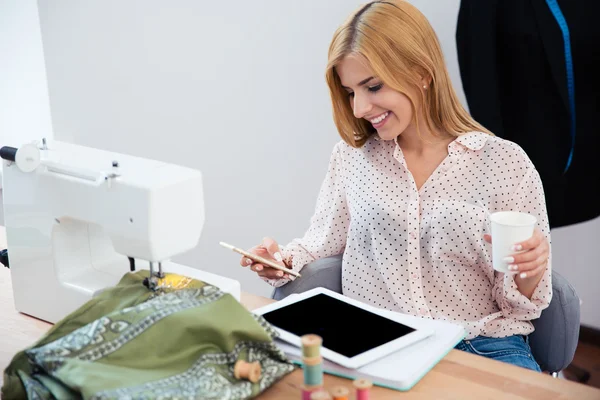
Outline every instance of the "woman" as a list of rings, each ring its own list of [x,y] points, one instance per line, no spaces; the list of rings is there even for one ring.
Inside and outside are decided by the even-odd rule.
[[[342,282],[345,295],[379,307],[428,318],[449,320],[464,326],[468,336],[457,348],[539,371],[526,339],[534,329],[530,321],[537,318],[551,300],[549,228],[543,190],[538,173],[525,153],[514,143],[495,137],[470,117],[460,104],[452,87],[437,37],[427,20],[415,7],[402,0],[369,2],[351,16],[336,32],[330,46],[326,76],[332,98],[334,119],[342,140],[334,148],[327,175],[320,192],[315,213],[304,236],[281,248],[269,237],[250,251],[264,257],[269,257],[295,271],[317,259],[344,253]],[[522,211],[536,215],[538,223],[533,238],[515,245],[515,255],[504,260],[515,274],[496,273],[492,268],[491,249],[487,213],[502,210]],[[242,257],[241,265],[249,266],[272,285],[281,286],[292,278],[287,274]]]

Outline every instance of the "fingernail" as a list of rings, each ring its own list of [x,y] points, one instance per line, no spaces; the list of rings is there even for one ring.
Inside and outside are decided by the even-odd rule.
[[[517,244],[519,245],[514,245],[513,248],[515,251],[521,251],[522,249],[522,245]]]
[[[527,274],[524,272],[520,274],[520,278],[521,278],[523,279],[527,277]]]
[[[514,262],[514,257],[512,257],[508,256],[510,257],[506,257],[502,260],[505,262],[509,264],[515,263]]]
[[[248,265],[250,265],[254,262],[250,259],[246,259],[246,264]]]
[[[274,257],[278,262],[282,262],[283,260],[280,252],[276,252],[274,255]]]
[[[260,271],[264,268],[263,267],[259,265],[259,266],[256,267],[256,271]]]
[[[512,271],[516,271],[518,270],[518,266],[514,264],[512,264],[508,266],[508,269]]]
[[[282,271],[278,271],[277,274],[277,276],[282,277],[283,276],[283,272]]]

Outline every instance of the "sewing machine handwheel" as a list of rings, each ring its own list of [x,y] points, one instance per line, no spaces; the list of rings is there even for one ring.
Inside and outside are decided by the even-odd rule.
[[[15,162],[18,168],[23,172],[28,173],[33,171],[39,166],[41,158],[39,149],[36,145],[32,144],[25,144],[17,150],[15,158]]]

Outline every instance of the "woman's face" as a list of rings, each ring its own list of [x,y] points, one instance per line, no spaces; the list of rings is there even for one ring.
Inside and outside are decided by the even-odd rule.
[[[363,118],[374,126],[382,140],[393,140],[403,133],[412,123],[413,115],[411,102],[407,96],[386,86],[382,82],[361,60],[360,56],[348,54],[336,68],[340,80],[348,94],[351,107],[356,118]]]

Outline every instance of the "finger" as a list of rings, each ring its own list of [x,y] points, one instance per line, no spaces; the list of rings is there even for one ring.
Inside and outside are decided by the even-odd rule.
[[[532,261],[527,262],[509,266],[509,270],[519,272],[523,272],[532,271],[539,267],[543,265],[545,265],[547,260],[545,256],[542,255]]]
[[[277,269],[267,267],[257,273],[261,277],[263,277],[273,279],[278,279],[283,278],[284,274],[282,271],[276,270]]]
[[[266,249],[260,245],[252,248],[248,250],[248,253],[255,254],[264,258],[271,258]],[[256,262],[250,258],[245,256],[241,258],[240,263],[241,266],[246,267],[251,265]]]
[[[550,251],[549,244],[545,237],[542,236],[542,241],[540,245],[532,250],[521,253],[515,254],[509,257],[506,257],[504,261],[510,264],[518,264],[531,261],[539,257],[543,257],[546,261],[550,256],[549,251]]]
[[[522,279],[530,278],[538,276],[540,274],[544,273],[547,267],[547,263],[543,263],[543,264],[532,270],[519,273],[519,277]]]
[[[263,247],[258,247],[254,252],[254,254],[272,262],[278,264],[269,253],[267,249]],[[269,265],[264,265],[265,268],[271,268],[267,266]],[[252,262],[257,262],[255,261],[254,261]]]
[[[492,243],[492,239],[491,235],[487,234],[483,234],[485,235],[483,237],[486,242],[491,243]]]
[[[279,246],[276,241],[271,238],[267,237],[265,237],[262,242],[262,246],[267,249],[269,255],[279,263],[283,265],[283,261],[282,256],[280,252]]]
[[[246,257],[242,257],[240,261],[240,265],[243,267],[247,267],[252,265],[255,262],[251,259]]]
[[[261,245],[259,246],[258,246],[254,249],[253,254],[255,254],[265,258],[271,258],[267,249]]]
[[[510,264],[521,264],[533,261],[545,255],[545,249],[542,247],[537,247],[537,248],[521,253],[515,254],[511,256],[505,258],[504,261]]]
[[[262,264],[258,263],[256,263],[251,266],[251,270],[255,272],[259,272],[263,270],[265,268]]]
[[[540,244],[542,240],[543,236],[540,231],[536,228],[534,231],[533,236],[528,239],[522,242],[514,244],[514,250],[517,251],[526,250],[538,247]]]

